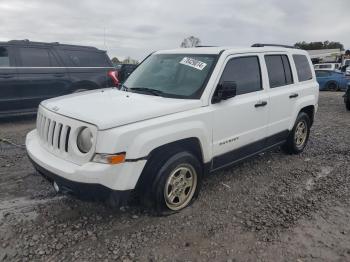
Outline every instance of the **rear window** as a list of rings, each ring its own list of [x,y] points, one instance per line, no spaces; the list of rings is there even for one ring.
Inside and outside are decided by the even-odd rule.
[[[327,71],[321,70],[323,71],[319,70],[317,70],[315,71],[316,77],[327,77],[331,75],[331,73]]]
[[[0,67],[9,67],[10,65],[9,57],[7,48],[5,47],[1,47],[0,45]]]
[[[269,78],[270,88],[274,88],[282,86],[285,86],[293,83],[293,78],[289,61],[288,57],[285,55],[266,55],[265,58]]]
[[[55,67],[59,66],[57,61],[50,51],[48,49],[44,48],[38,48],[22,47],[20,48],[19,49],[19,53],[21,60],[21,66],[26,67]]]
[[[298,78],[300,82],[310,80],[312,79],[312,73],[309,62],[306,56],[304,55],[293,55],[294,62],[296,67],[297,71]]]
[[[60,50],[59,52],[60,54],[65,53],[68,60],[68,66],[77,67],[111,67],[111,65],[107,56],[104,52],[98,52],[79,50]]]

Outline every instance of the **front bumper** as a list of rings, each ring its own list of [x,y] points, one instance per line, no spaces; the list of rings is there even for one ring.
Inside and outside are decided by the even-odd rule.
[[[54,155],[41,145],[36,130],[34,130],[27,134],[26,141],[26,146],[28,155],[34,165],[44,176],[58,181],[59,179],[63,183],[69,182],[69,188],[75,189],[76,192],[85,191],[81,188],[88,188],[94,186],[105,188],[112,191],[129,191],[135,188],[139,177],[145,165],[146,160],[141,160],[134,162],[126,162],[121,164],[113,165],[90,162],[80,165],[71,162]]]
[[[88,200],[102,200],[100,201],[108,200],[116,206],[122,206],[127,204],[132,190],[127,190],[121,191],[113,190],[109,188],[99,184],[91,184],[72,181],[56,175],[40,166],[29,157],[33,165],[38,172],[40,174],[51,183],[56,182],[62,192],[72,194],[76,196],[81,199]]]

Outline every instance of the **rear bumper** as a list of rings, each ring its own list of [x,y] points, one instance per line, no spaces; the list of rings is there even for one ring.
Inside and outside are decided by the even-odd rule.
[[[69,193],[74,195],[81,199],[88,200],[98,200],[103,201],[108,199],[112,201],[114,205],[121,206],[127,204],[131,193],[134,190],[127,190],[121,191],[117,190],[113,190],[100,184],[95,184],[78,182],[69,180],[55,174],[44,168],[35,162],[28,156],[33,165],[40,175],[41,175],[51,183],[56,182],[60,189],[64,193]]]

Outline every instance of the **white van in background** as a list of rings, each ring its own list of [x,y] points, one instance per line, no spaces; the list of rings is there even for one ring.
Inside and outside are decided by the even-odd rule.
[[[341,64],[339,63],[325,63],[321,64],[314,64],[314,69],[317,70],[338,70],[340,68]]]

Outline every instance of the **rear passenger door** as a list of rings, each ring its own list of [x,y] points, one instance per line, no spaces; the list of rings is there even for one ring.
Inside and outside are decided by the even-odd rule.
[[[41,101],[50,98],[65,94],[70,84],[70,80],[65,68],[60,63],[58,59],[50,49],[45,47],[30,47],[24,46],[22,47],[18,47],[17,54],[18,52],[19,68],[18,66],[19,84],[20,84],[18,92],[21,96],[23,100],[22,106],[28,108],[36,108]]]
[[[266,69],[268,78],[270,102],[269,111],[269,126],[267,132],[268,139],[266,144],[269,146],[273,145],[282,141],[288,136],[288,131],[293,114],[293,110],[295,106],[295,102],[299,95],[297,86],[293,77],[291,62],[292,57],[287,54],[277,54],[273,53],[264,55]]]
[[[17,78],[17,74],[15,64],[15,59],[12,47],[5,45],[0,45],[0,112],[9,111],[16,109],[16,104],[20,102],[17,101],[18,94],[16,92],[16,86],[18,85]]]
[[[263,81],[260,67],[262,56],[257,54],[252,54],[245,56],[233,56],[228,58],[219,81],[219,85],[226,81],[235,82],[237,87],[237,96],[212,105],[213,109],[213,168],[214,170],[220,167],[230,164],[257,152],[265,147],[266,130],[268,121],[268,112],[269,100],[267,92],[263,87]]]
[[[109,81],[108,72],[111,70],[115,70],[105,52],[96,50],[92,50],[81,48],[72,47],[70,48],[57,48],[57,52],[63,60],[65,65],[68,67],[70,78],[73,84],[70,91],[71,93],[77,89],[92,89],[109,87]]]

